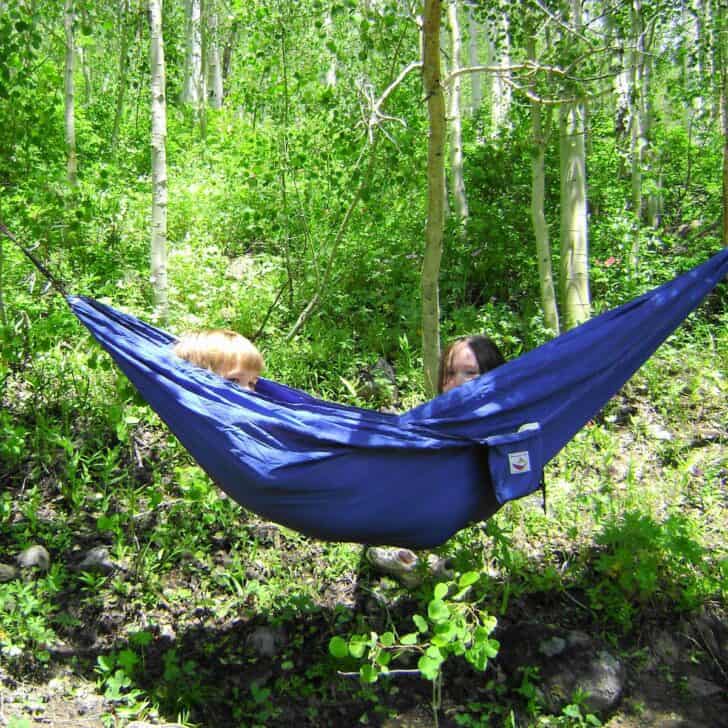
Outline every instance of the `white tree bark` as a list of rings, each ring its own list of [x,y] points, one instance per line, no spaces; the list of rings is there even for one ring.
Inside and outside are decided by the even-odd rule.
[[[81,64],[81,68],[84,81],[84,105],[87,106],[91,103],[92,97],[92,90],[91,63],[89,57],[89,50],[82,44],[78,44],[78,54]]]
[[[208,45],[209,50],[208,55],[209,59],[208,66],[209,87],[210,91],[209,102],[211,107],[217,109],[222,108],[223,102],[223,78],[221,54],[220,49],[219,26],[219,16],[216,8],[210,7],[208,19],[209,34]]]
[[[186,50],[184,84],[182,95],[182,102],[189,104],[197,108],[200,103],[202,95],[202,46],[201,23],[201,0],[186,0],[185,6],[187,19],[186,32]]]
[[[511,87],[508,83],[510,73],[507,69],[511,66],[510,49],[510,25],[508,15],[504,12],[498,15],[497,24],[491,28],[491,37],[489,43],[489,53],[492,65],[505,69],[492,75],[491,135],[495,137],[499,135],[500,131],[508,126],[512,97]]]
[[[478,40],[479,27],[473,12],[472,6],[468,4],[467,9],[468,39],[468,59],[469,66],[474,67],[479,65]],[[471,94],[470,113],[475,114],[481,105],[483,96],[482,85],[482,74],[475,72],[470,74]]]
[[[151,281],[154,295],[155,311],[161,320],[166,320],[168,305],[167,270],[167,188],[166,149],[166,75],[162,26],[162,0],[149,0],[151,95],[151,108],[152,202],[151,225]]]
[[[450,135],[451,171],[452,194],[455,204],[456,215],[462,223],[467,220],[469,213],[464,176],[462,140],[462,115],[461,108],[462,102],[461,75],[456,74],[452,76],[450,87],[449,106]],[[451,0],[447,7],[451,41],[451,72],[461,69],[462,41],[458,14],[459,0]]]
[[[127,18],[129,14],[129,0],[122,0],[119,6],[118,23],[118,28],[121,35],[120,40],[118,72],[118,82],[115,111],[111,143],[112,149],[115,153],[117,147],[124,106],[124,99],[126,91],[126,83],[128,63],[128,44],[129,30],[127,27]]]
[[[585,159],[584,108],[582,102],[563,103],[560,108],[560,165],[561,217],[560,282],[563,315],[567,330],[588,319],[590,314],[590,301],[588,265],[587,209]]]
[[[65,138],[67,154],[67,179],[72,186],[76,186],[78,182],[77,167],[78,167],[77,158],[74,103],[75,93],[74,85],[75,51],[74,20],[75,16],[73,0],[65,0],[64,15],[65,41],[65,72],[64,77],[65,95],[64,114]]]
[[[632,7],[632,38],[634,45],[631,63],[631,96],[632,100],[631,129],[631,177],[632,209],[638,223],[643,219],[643,199],[642,195],[643,175],[646,147],[646,138],[645,134],[646,118],[643,78],[645,66],[645,49],[644,32],[641,7],[641,0],[633,0]],[[635,235],[630,256],[631,265],[636,266],[639,251],[638,235]]]
[[[439,278],[443,241],[445,185],[444,163],[446,126],[445,119],[445,104],[441,79],[440,54],[440,26],[441,0],[425,0],[423,23],[423,76],[424,92],[428,107],[429,131],[427,173],[427,217],[425,233],[425,245],[421,281],[422,303],[422,332],[425,384],[428,392],[434,394],[436,390],[440,352],[439,320],[440,316],[439,297]]]
[[[531,209],[536,247],[542,308],[546,326],[556,334],[560,332],[559,317],[553,275],[550,237],[545,212],[545,160],[546,148],[551,122],[551,112],[549,107],[546,120],[543,119],[541,104],[536,100],[535,84],[532,84],[533,98],[531,102],[531,111],[534,149],[532,159],[532,180]],[[527,41],[527,48],[529,59],[536,62],[536,46],[534,37],[530,36]]]
[[[587,204],[586,177],[585,130],[586,109],[583,102],[576,100],[560,104],[560,204],[561,214],[560,237],[560,289],[562,301],[562,319],[566,328],[570,329],[588,319],[590,315],[590,302],[588,256]],[[571,25],[579,34],[582,24],[582,11],[581,0],[570,0]]]
[[[325,84],[327,87],[334,88],[337,83],[337,60],[335,54],[331,53],[330,58],[329,65],[326,71],[325,80]],[[333,21],[330,10],[325,14],[324,21],[325,38],[329,41],[333,40]],[[365,5],[365,14],[369,14],[370,10],[369,3]]]

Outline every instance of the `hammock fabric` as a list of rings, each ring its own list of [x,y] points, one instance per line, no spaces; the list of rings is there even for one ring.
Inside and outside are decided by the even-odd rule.
[[[399,416],[330,403],[264,378],[252,394],[175,356],[169,346],[176,338],[135,318],[86,297],[68,296],[70,307],[201,466],[234,500],[267,518],[318,539],[425,548],[437,546],[484,513],[491,481],[499,504],[536,491],[544,466],[593,416],[728,272],[728,248],[697,268],[617,308],[607,312],[484,375]]]

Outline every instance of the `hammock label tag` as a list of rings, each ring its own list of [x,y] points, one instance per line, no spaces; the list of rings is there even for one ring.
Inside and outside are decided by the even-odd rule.
[[[508,453],[509,469],[511,475],[523,474],[531,471],[530,457],[528,451],[520,451],[516,452]]]

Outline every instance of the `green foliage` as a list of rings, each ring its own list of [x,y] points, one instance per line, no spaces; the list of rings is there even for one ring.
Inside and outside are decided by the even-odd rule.
[[[341,661],[350,658],[363,662],[359,668],[360,679],[365,683],[375,683],[381,675],[389,674],[391,664],[399,658],[410,653],[418,656],[417,668],[423,677],[432,681],[440,680],[443,665],[448,658],[461,656],[478,670],[484,671],[498,650],[498,643],[490,636],[496,624],[495,618],[481,612],[465,598],[480,577],[477,572],[465,572],[456,581],[436,583],[424,606],[424,614],[413,614],[411,631],[401,634],[393,628],[380,634],[374,631],[364,634],[353,634],[347,640],[339,636],[333,637],[329,644],[330,654]]]
[[[53,624],[53,619],[56,608],[54,604],[57,595],[65,585],[67,576],[62,568],[52,564],[50,571],[45,575],[31,582],[12,581],[0,584],[0,652],[9,663],[18,663],[29,665],[34,661],[44,664],[48,662],[50,657],[47,647],[54,641],[56,636]]]
[[[604,549],[595,565],[595,575],[599,581],[589,589],[591,607],[624,628],[629,627],[640,609],[655,599],[666,600],[672,608],[683,611],[693,609],[722,589],[713,571],[706,563],[706,551],[699,541],[700,530],[697,521],[673,513],[662,523],[658,523],[648,516],[637,512],[627,512],[621,520],[607,523],[596,541]]]
[[[0,552],[11,557],[32,543],[43,543],[55,557],[49,573],[0,585],[0,650],[11,670],[31,675],[52,660],[49,644],[77,638],[82,624],[96,623],[109,603],[134,618],[161,608],[196,625],[212,624],[201,648],[190,655],[184,637],[162,646],[154,627],[123,637],[96,665],[99,691],[113,704],[109,723],[164,713],[183,721],[215,698],[237,725],[272,725],[287,718],[284,700],[305,702],[311,725],[324,724],[333,683],[374,722],[387,713],[397,682],[378,678],[409,667],[432,682],[435,706],[450,666],[484,668],[497,651],[490,614],[508,614],[529,598],[548,604],[563,598],[628,639],[644,617],[688,611],[728,593],[721,440],[705,423],[721,423],[728,346],[725,290],[718,290],[626,392],[549,466],[549,517],[530,501],[511,504],[486,527],[465,529],[442,549],[463,576],[426,589],[412,608],[397,602],[382,619],[334,606],[341,583],[351,584],[358,554],[352,545],[314,544],[284,529],[270,537],[198,469],[73,318],[59,296],[43,294],[43,280],[5,239],[0,250]],[[234,1],[218,19],[228,52],[224,109],[200,113],[181,103],[186,45],[183,2],[165,7],[165,48],[167,56],[170,331],[221,325],[258,337],[270,376],[327,398],[359,406],[408,408],[422,402],[420,288],[425,202],[426,124],[419,73],[410,73],[386,100],[380,125],[370,128],[372,103],[419,53],[417,26],[404,4]],[[89,66],[77,65],[75,114],[80,178],[77,189],[67,186],[63,117],[63,44],[58,4],[5,3],[0,27],[0,217],[69,287],[151,319],[148,265],[150,196],[147,20],[144,5],[82,2],[75,40]],[[712,79],[697,77],[699,49],[680,42],[668,8],[659,5],[650,19],[666,50],[654,57],[655,102],[643,191],[662,193],[662,220],[655,231],[639,223],[631,205],[628,139],[619,130],[613,102],[605,93],[590,100],[588,143],[590,278],[595,313],[622,302],[707,257],[720,243],[722,132],[708,109]],[[442,339],[485,330],[511,358],[548,339],[541,316],[530,210],[531,119],[527,100],[515,94],[508,127],[494,134],[488,99],[464,124],[465,172],[471,215],[466,224],[448,221],[441,275]],[[480,680],[454,720],[461,725],[515,724],[522,709],[540,725],[598,725],[577,695],[559,716],[544,716],[533,675],[525,675],[518,693],[493,680]],[[270,665],[245,651],[227,623],[254,619],[287,626],[289,644]],[[599,50],[585,41],[542,48],[544,61],[604,78]],[[558,136],[553,127],[546,152],[546,214],[557,271],[559,215]],[[110,575],[66,571],[65,558],[91,542],[105,545],[119,570]],[[399,399],[362,395],[362,374],[382,356],[395,368]],[[532,17],[511,11],[511,59],[521,62]],[[251,683],[222,687],[212,666],[234,665],[236,674],[260,673]],[[364,684],[349,690],[337,684],[330,657],[342,668],[355,668]],[[313,316],[292,341],[285,336],[316,292],[321,296]],[[649,425],[659,417],[680,436],[669,442],[649,440]],[[537,92],[552,98],[562,88],[554,75],[537,74]],[[480,3],[473,11],[498,26],[505,7]],[[609,18],[621,38],[629,33],[629,16],[619,6]],[[636,271],[626,263],[635,239],[642,250]],[[117,140],[112,140],[118,98],[123,99]],[[361,185],[361,194],[341,235],[345,215]],[[326,85],[323,73],[335,65],[337,84]],[[379,139],[370,170],[370,132]],[[681,512],[665,516],[665,503],[680,504]],[[591,90],[571,79],[568,92]]]

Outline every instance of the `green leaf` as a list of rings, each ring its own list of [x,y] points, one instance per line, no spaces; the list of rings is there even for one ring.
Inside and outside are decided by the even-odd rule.
[[[379,672],[378,672],[377,668],[372,665],[367,663],[367,664],[361,666],[359,673],[360,675],[360,679],[365,683],[373,683],[377,681]]]
[[[419,633],[423,633],[427,632],[429,627],[427,621],[420,615],[414,615],[412,619]]]
[[[434,646],[429,646],[424,654],[432,659],[439,660],[441,663],[444,659],[444,658],[441,652],[438,647]]]
[[[437,660],[432,658],[427,655],[423,655],[418,662],[418,668],[423,677],[429,680],[435,680],[439,674],[440,670],[440,665],[442,664],[442,660]]]
[[[448,589],[447,585],[443,583],[437,583],[434,589],[434,598],[438,600],[442,600],[447,595]]]
[[[360,635],[356,635],[350,639],[348,646],[349,654],[356,659],[360,659],[364,656],[367,646],[367,640]]]
[[[474,571],[463,573],[458,580],[458,584],[461,589],[468,587],[474,584],[478,581],[479,577],[479,573]]]
[[[418,640],[418,633],[414,632],[413,633],[409,633],[401,637],[399,641],[401,645],[407,646],[416,644]]]
[[[383,646],[388,647],[393,646],[395,641],[393,633],[388,631],[384,633],[380,636],[380,641]]]
[[[446,604],[440,599],[433,599],[428,606],[428,616],[433,623],[440,623],[446,621],[450,616],[450,611]]]
[[[435,629],[435,638],[434,636],[432,642],[442,646],[454,640],[457,636],[457,630],[455,625],[451,622],[443,622],[445,623],[438,624]]]
[[[134,633],[130,635],[130,641],[134,644],[143,647],[148,645],[153,641],[153,636],[151,632],[147,630],[142,630],[142,631]]]
[[[97,656],[97,663],[102,673],[107,673],[112,671],[115,666],[116,662],[116,657],[114,653],[109,654],[111,655],[105,656]]]
[[[332,656],[338,659],[343,659],[349,656],[349,648],[345,640],[339,636],[334,636],[329,643],[329,651]]]
[[[132,650],[124,649],[119,654],[118,659],[118,663],[124,670],[128,674],[132,673],[135,667],[139,662],[139,658]]]

